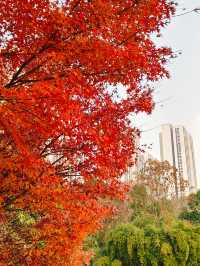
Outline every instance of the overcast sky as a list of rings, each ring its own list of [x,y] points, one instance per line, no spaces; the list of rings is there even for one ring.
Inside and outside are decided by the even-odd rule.
[[[198,177],[198,184],[200,188],[200,14],[193,13],[182,16],[174,17],[170,25],[163,31],[162,43],[171,47],[174,51],[181,50],[182,54],[178,56],[178,58],[172,60],[168,66],[171,76],[170,80],[163,80],[156,84],[155,85],[155,101],[163,101],[163,103],[157,104],[154,111],[150,116],[140,115],[137,120],[136,124],[143,131],[142,135],[141,144],[152,144],[152,148],[149,152],[157,158],[160,159],[159,140],[159,126],[164,123],[180,124],[185,126],[187,130],[191,133],[194,142],[197,173]],[[191,10],[196,7],[200,7],[200,0],[179,0],[179,6],[177,14],[185,12],[181,10],[184,6],[187,10]]]

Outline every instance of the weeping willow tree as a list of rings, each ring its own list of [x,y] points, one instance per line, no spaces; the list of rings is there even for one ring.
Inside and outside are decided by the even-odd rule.
[[[105,240],[104,247],[97,257],[91,263],[92,266],[143,266],[196,266],[200,265],[200,226],[193,226],[189,224],[179,222],[171,226],[163,226],[161,227],[154,224],[149,224],[143,228],[138,227],[131,223],[118,225],[117,227],[109,231]]]
[[[184,221],[180,219],[181,205],[176,199],[158,198],[148,191],[146,186],[142,185],[136,185],[130,193],[129,202],[124,203],[123,206],[126,205],[126,208],[121,208],[121,212],[114,222],[111,221],[105,228],[96,235],[88,239],[87,246],[93,249],[95,256],[91,262],[91,266],[200,266],[200,223],[193,224],[189,221]],[[192,198],[190,206],[194,207],[196,212],[199,205],[198,195]]]

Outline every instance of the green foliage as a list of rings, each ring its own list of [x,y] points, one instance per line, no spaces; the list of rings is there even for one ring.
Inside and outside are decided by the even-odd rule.
[[[46,246],[46,242],[43,240],[39,240],[37,243],[37,247],[41,249],[42,249]]]
[[[110,258],[106,256],[102,257],[101,257],[97,259],[94,265],[95,266],[110,266],[111,264]]]
[[[180,207],[178,201],[170,200],[163,198],[158,199],[154,197],[149,193],[148,188],[142,185],[136,185],[130,193],[130,199],[128,204],[124,210],[120,214],[120,218],[119,222],[111,223],[112,227],[108,225],[105,230],[90,238],[87,243],[88,247],[92,247],[96,255],[93,259],[91,266],[200,266],[200,227],[197,223],[200,213],[200,192],[190,196],[187,209],[181,213],[181,218],[186,219],[193,222],[194,224],[178,219],[177,211]],[[121,217],[126,216],[126,211],[130,212],[128,223],[126,219],[122,220]],[[195,215],[191,218],[192,213],[195,212]]]
[[[122,266],[122,263],[118,260],[114,260],[111,265],[112,266]]]
[[[180,219],[187,220],[193,223],[200,223],[200,192],[199,190],[196,194],[190,195],[188,203],[188,206],[184,209],[180,215]]]
[[[141,214],[145,210],[147,209],[146,203],[147,203],[149,197],[146,189],[145,186],[140,185],[136,185],[132,191],[130,193],[131,200],[130,204],[130,208],[134,211],[133,213],[134,217]]]
[[[165,198],[157,199],[151,195],[153,194],[148,193],[148,189],[145,186],[141,185],[136,185],[132,190],[130,193],[130,208],[132,211],[131,222],[132,220],[135,224],[139,226],[143,226],[148,223],[153,223],[162,224],[163,222],[168,223],[170,223],[173,219],[175,215],[174,210],[175,212],[175,202],[169,200]]]
[[[20,225],[25,226],[30,226],[36,223],[36,219],[32,216],[26,212],[22,211],[18,211],[16,216],[16,220]]]
[[[181,213],[180,218],[186,220],[187,220],[193,223],[200,223],[200,212],[198,211],[183,211],[185,212]]]
[[[136,227],[133,223],[119,225],[108,233],[104,243],[106,256],[98,258],[94,266],[103,266],[118,265],[121,261],[121,266],[173,266],[196,266],[200,265],[200,228],[198,227],[183,223],[178,222],[171,226],[160,226],[152,224],[152,225],[149,224],[143,228]]]
[[[111,260],[108,256],[105,256],[98,258],[94,264],[92,265],[97,266],[122,266],[122,265],[121,261],[120,261],[116,259],[115,258],[112,262]]]
[[[107,253],[110,257],[112,260],[117,259],[121,261],[126,265],[130,265],[135,262],[139,261],[142,263],[144,255],[143,245],[144,243],[144,239],[143,232],[138,228],[131,224],[124,224],[126,225],[121,225],[114,229],[115,230],[110,231],[107,240]]]

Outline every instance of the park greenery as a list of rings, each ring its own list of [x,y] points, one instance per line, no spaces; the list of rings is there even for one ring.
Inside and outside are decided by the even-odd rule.
[[[180,266],[196,266],[200,265],[200,222],[199,218],[200,212],[200,191],[187,197],[182,196],[181,200],[175,197],[167,198],[165,194],[160,195],[152,193],[150,183],[149,185],[137,184],[133,186],[129,194],[129,199],[124,203],[115,203],[118,207],[119,211],[115,218],[108,221],[103,229],[97,234],[87,239],[86,247],[92,247],[95,255],[91,261],[91,266]],[[159,162],[150,162],[147,166],[152,165]],[[162,162],[159,166],[163,167]],[[143,173],[146,171],[143,168]],[[153,184],[153,189],[156,187]],[[155,175],[152,180],[156,178]]]
[[[184,220],[190,221],[191,223],[196,224],[200,223],[200,191],[199,191],[195,194],[190,195],[189,199],[188,200],[188,204],[183,210],[180,215],[180,218]]]

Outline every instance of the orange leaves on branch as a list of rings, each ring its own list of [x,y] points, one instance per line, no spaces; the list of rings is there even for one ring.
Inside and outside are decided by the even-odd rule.
[[[172,53],[170,49],[157,47],[151,39],[151,33],[159,33],[160,29],[167,25],[174,10],[174,4],[166,0],[103,1],[99,0],[91,1],[65,1],[8,0],[0,2],[0,179],[0,195],[2,224],[0,231],[0,255],[0,262],[5,264],[36,265],[80,265],[85,256],[81,247],[85,237],[99,228],[103,219],[113,212],[108,203],[110,198],[122,198],[127,188],[121,183],[120,178],[131,161],[131,157],[135,150],[133,139],[136,129],[130,127],[129,113],[145,112],[150,113],[153,107],[150,83],[168,75],[165,64]],[[124,96],[120,97],[123,93],[121,87],[125,88]],[[111,85],[114,89],[112,94],[109,89]],[[86,261],[89,255],[85,254]]]

